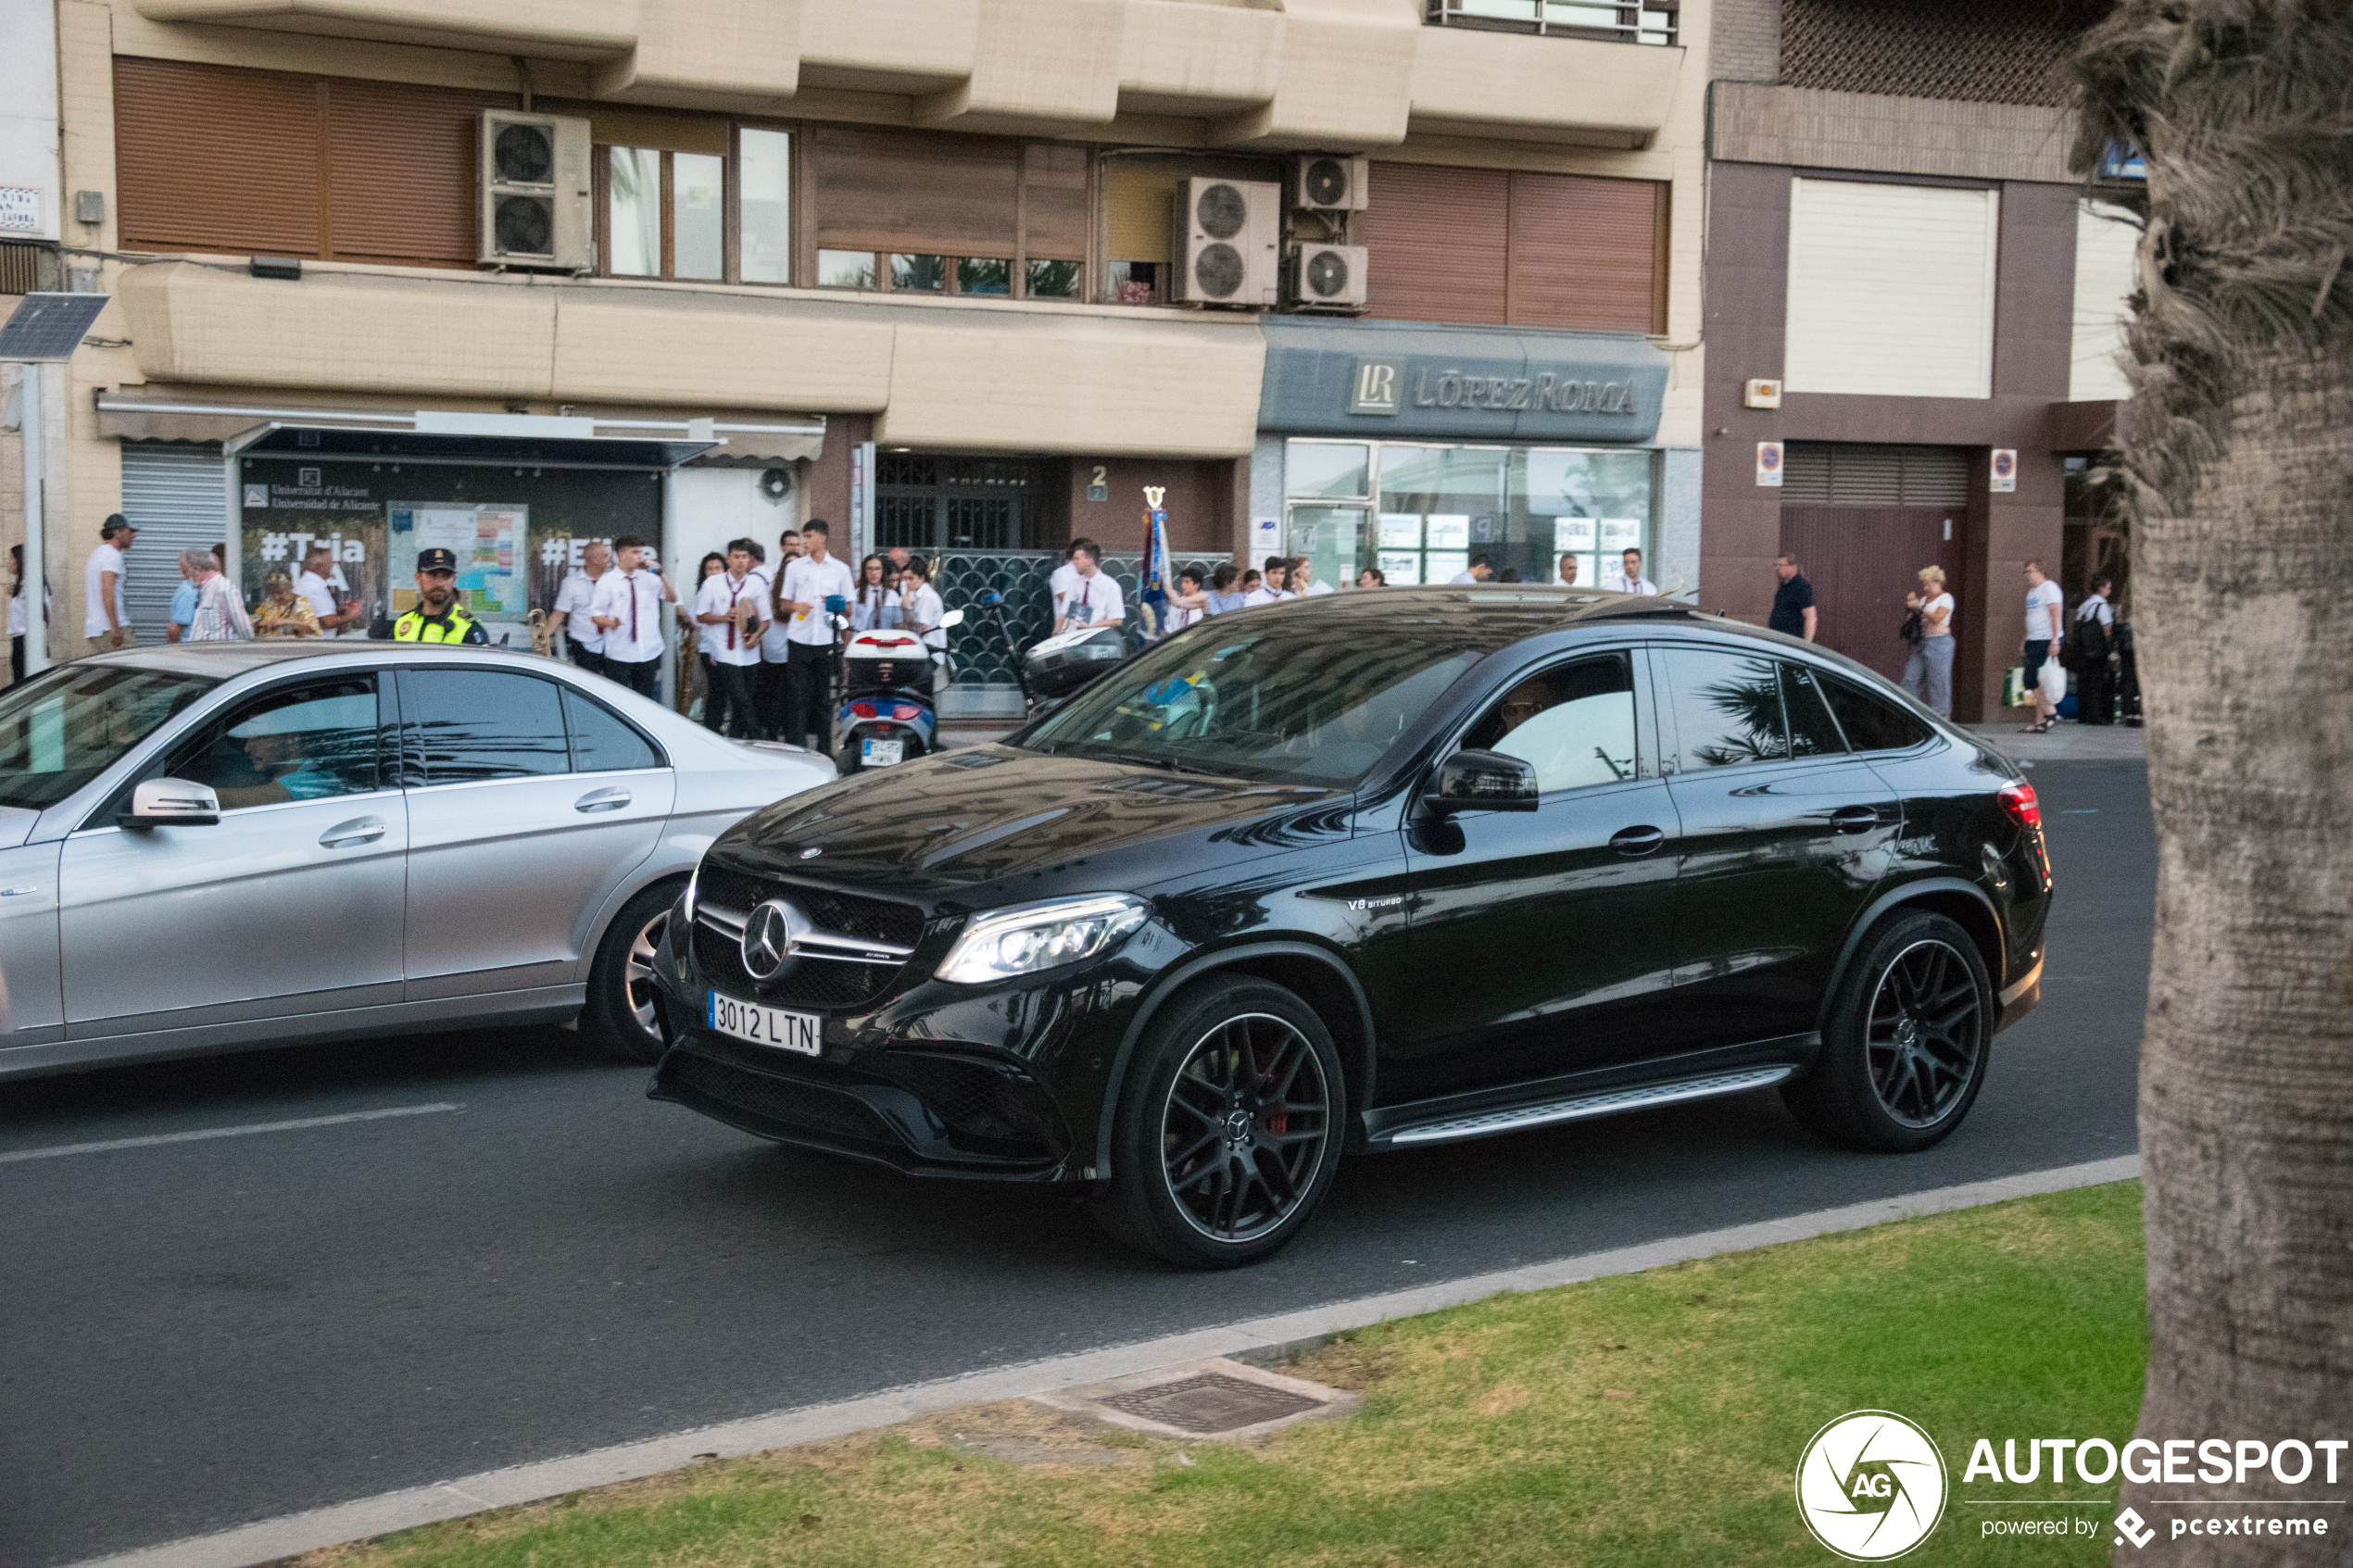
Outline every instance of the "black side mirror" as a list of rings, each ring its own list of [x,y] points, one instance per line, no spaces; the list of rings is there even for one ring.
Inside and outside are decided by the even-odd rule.
[[[1441,814],[1468,809],[1530,811],[1539,809],[1541,792],[1535,770],[1529,761],[1490,750],[1465,747],[1441,763],[1422,800],[1426,808]]]

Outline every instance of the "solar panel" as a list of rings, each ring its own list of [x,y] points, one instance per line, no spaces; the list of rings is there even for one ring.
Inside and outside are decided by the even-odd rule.
[[[109,300],[106,295],[50,293],[28,293],[0,332],[0,361],[63,361],[70,358]]]

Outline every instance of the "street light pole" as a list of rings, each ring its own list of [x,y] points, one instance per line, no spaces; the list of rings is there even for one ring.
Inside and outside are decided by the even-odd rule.
[[[45,587],[45,535],[44,481],[45,432],[43,402],[44,363],[25,362],[20,369],[20,435],[23,445],[23,549],[25,579],[21,586],[26,601],[24,671],[28,678],[49,668],[48,623]]]

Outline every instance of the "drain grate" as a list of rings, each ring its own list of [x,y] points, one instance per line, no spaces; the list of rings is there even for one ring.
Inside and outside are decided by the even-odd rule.
[[[1213,1373],[1104,1397],[1099,1402],[1126,1413],[1199,1434],[1223,1433],[1319,1408],[1322,1402],[1292,1392]]]

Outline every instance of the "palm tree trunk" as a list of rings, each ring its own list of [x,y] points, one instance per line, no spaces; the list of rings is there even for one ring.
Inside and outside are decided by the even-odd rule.
[[[2137,315],[2130,330],[2134,431],[2119,465],[2132,494],[2138,659],[2150,717],[2150,782],[2160,848],[2158,921],[2139,1090],[2152,1349],[2137,1436],[2153,1440],[2353,1436],[2353,283],[2343,264],[2353,236],[2353,9],[2347,0],[2126,0],[2078,55],[2082,169],[2119,137],[2140,146],[2150,169]],[[2353,1509],[2257,1508],[2252,1513],[2329,1519],[2326,1537],[2232,1535],[2166,1539],[2169,1564],[2353,1562]],[[2262,1471],[2225,1485],[2127,1484],[2123,1499],[2169,1538],[2172,1519],[2210,1512],[2156,1500],[2353,1498],[2353,1464],[2291,1486]]]

